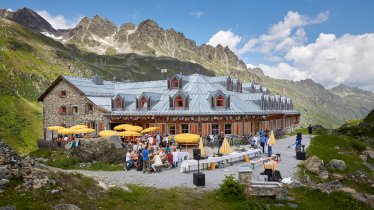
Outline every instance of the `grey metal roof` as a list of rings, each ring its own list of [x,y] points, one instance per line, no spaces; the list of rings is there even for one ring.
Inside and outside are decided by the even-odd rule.
[[[167,89],[167,80],[163,80],[140,82],[129,82],[125,83],[119,82],[104,81],[104,85],[97,85],[88,79],[73,77],[64,77],[84,93],[88,99],[97,105],[111,112],[111,115],[142,116],[155,116],[159,115],[172,116],[181,116],[185,115],[189,116],[202,115],[245,115],[249,114],[258,115],[274,113],[282,113],[285,111],[288,113],[298,113],[296,110],[264,110],[258,105],[260,101],[267,97],[275,99],[275,97],[262,93],[255,93],[228,91],[225,85],[229,76],[210,77],[199,74],[185,75],[176,75],[181,78],[184,83],[182,89]],[[173,97],[178,91],[188,95],[189,103],[188,109],[170,109],[169,101],[169,97]],[[226,98],[230,97],[230,108],[211,108],[210,96],[218,92],[222,92]],[[157,102],[152,104],[149,109],[136,109],[135,98],[142,95],[146,95]],[[122,110],[112,110],[111,106],[112,100],[118,94],[125,99],[126,107]],[[243,83],[243,87],[252,85],[252,83]],[[262,86],[256,85],[257,89]]]

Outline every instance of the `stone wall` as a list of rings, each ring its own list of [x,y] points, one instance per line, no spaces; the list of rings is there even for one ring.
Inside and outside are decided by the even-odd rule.
[[[43,129],[47,140],[51,139],[53,132],[45,129],[50,126],[63,125],[67,127],[70,127],[78,124],[82,124],[86,125],[93,122],[96,124],[95,129],[100,130],[100,124],[102,128],[108,128],[109,124],[108,120],[104,115],[105,111],[99,108],[93,104],[84,96],[80,94],[80,93],[64,80],[62,80],[44,97],[43,104]],[[59,114],[59,109],[62,105],[66,107],[66,115]],[[86,104],[92,104],[93,111],[89,112],[86,112]],[[76,106],[78,110],[77,114],[72,112],[72,107]],[[67,96],[61,97],[60,92],[64,90]],[[56,137],[58,133],[54,132],[54,137]]]

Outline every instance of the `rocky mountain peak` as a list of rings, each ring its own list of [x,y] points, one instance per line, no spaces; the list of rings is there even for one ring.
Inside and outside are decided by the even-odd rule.
[[[152,19],[148,19],[144,21],[143,21],[139,24],[138,28],[159,28],[158,24],[153,20]]]
[[[0,16],[9,19],[22,25],[29,29],[39,33],[42,32],[48,32],[53,34],[57,32],[56,31],[50,24],[50,23],[40,16],[39,14],[28,8],[23,8],[13,12],[5,10],[7,9],[2,9],[0,13]]]
[[[97,15],[96,14],[89,24],[88,29],[89,31],[102,38],[112,35],[117,31],[117,26],[107,19]]]
[[[88,17],[84,16],[86,17],[83,17],[75,28],[81,27],[87,29],[91,21]]]

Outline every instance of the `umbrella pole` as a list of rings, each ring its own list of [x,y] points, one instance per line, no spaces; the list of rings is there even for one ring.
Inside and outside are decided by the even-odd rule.
[[[53,140],[53,129],[52,131],[52,142]]]

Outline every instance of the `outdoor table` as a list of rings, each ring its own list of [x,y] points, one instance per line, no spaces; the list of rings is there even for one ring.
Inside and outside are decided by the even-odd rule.
[[[208,157],[208,159],[204,159],[200,160],[200,167],[205,168],[204,166],[208,166],[206,168],[208,168],[210,163],[216,163],[225,161],[232,162],[238,161],[243,159],[243,156],[247,155],[251,158],[256,157],[262,151],[259,149],[250,149],[244,152],[234,152],[227,155],[225,155],[218,157]],[[180,172],[183,173],[188,171],[189,172],[192,170],[197,170],[197,166],[198,162],[197,160],[186,160],[182,162]]]

